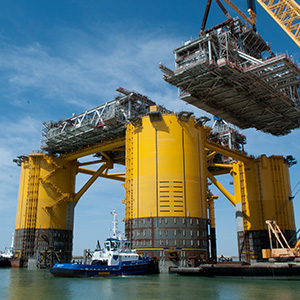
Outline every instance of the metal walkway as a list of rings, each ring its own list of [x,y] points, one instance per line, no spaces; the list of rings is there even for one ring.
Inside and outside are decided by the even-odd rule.
[[[119,87],[117,91],[123,94],[118,96],[113,100],[80,114],[67,119],[55,122],[53,121],[43,123],[43,139],[41,149],[49,153],[57,153],[61,154],[68,153],[89,147],[101,142],[111,140],[125,135],[125,123],[132,121],[136,118],[146,114],[149,110],[149,107],[156,104],[147,97],[133,91],[129,91]]]

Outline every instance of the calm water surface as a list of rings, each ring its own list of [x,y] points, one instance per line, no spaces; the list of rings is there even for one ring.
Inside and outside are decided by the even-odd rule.
[[[56,278],[51,275],[48,270],[40,270],[12,269],[8,268],[6,269],[0,269],[0,299],[11,300],[77,300],[109,299],[120,300],[126,299],[135,300],[159,299],[174,300],[180,299],[187,300],[197,299],[210,300],[265,300],[269,299],[276,300],[300,300],[300,281],[261,280],[229,279],[190,277],[186,277],[173,274],[166,274],[143,276],[125,277],[103,278]]]

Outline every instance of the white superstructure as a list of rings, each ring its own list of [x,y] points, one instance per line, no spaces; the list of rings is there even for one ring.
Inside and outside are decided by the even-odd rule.
[[[131,242],[128,240],[123,238],[119,235],[118,228],[117,213],[115,209],[111,214],[114,216],[113,222],[112,237],[108,238],[104,243],[104,248],[95,250],[92,256],[92,264],[106,265],[111,266],[119,265],[122,262],[131,262],[138,261],[140,257],[136,252],[136,251],[131,249]]]

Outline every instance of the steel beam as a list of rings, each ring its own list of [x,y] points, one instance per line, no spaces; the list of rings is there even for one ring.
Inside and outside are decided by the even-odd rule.
[[[113,151],[113,150],[117,151],[119,147],[124,147],[125,145],[125,137],[126,136],[114,139],[107,141],[102,142],[86,148],[75,151],[74,152],[62,155],[63,158],[68,161],[73,160],[89,155],[103,151]]]

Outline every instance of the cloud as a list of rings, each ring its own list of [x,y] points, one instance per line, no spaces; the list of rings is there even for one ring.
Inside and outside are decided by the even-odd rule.
[[[13,119],[5,118],[1,120],[0,125],[1,136],[0,137],[0,202],[5,204],[4,206],[0,205],[0,211],[6,210],[9,207],[15,207],[18,189],[19,177],[20,169],[13,161],[17,156],[31,152],[33,145],[39,147],[40,135],[40,121],[29,117],[20,118],[16,117]],[[12,194],[15,199],[12,202]]]
[[[1,153],[0,160],[1,165],[9,165],[9,159],[14,158],[17,153],[19,155],[25,152],[31,151],[33,146],[39,147],[40,142],[41,130],[42,124],[40,119],[27,116],[20,116],[16,115],[14,118],[10,118],[6,117],[0,121],[0,128],[1,132],[0,141],[0,149]]]
[[[0,66],[3,71],[1,76],[4,80],[0,87],[3,90],[16,97],[34,91],[43,99],[48,99],[56,103],[61,102],[87,109],[94,103],[105,102],[110,100],[115,93],[115,89],[120,85],[126,88],[148,93],[159,88],[162,95],[164,87],[168,90],[168,85],[162,81],[158,65],[161,60],[168,57],[173,59],[172,50],[176,44],[176,39],[157,36],[152,32],[149,37],[145,34],[138,36],[132,32],[121,33],[114,31],[108,32],[104,37],[99,33],[95,36],[70,31],[66,33],[65,39],[59,46],[59,50],[54,51],[38,43],[22,46],[3,43],[0,55]]]
[[[112,99],[118,93],[114,90],[119,86],[136,91],[142,94],[174,111],[186,110],[193,111],[198,115],[207,114],[202,111],[178,99],[177,89],[165,82],[162,78],[162,74],[158,67],[160,61],[169,66],[174,64],[173,48],[178,47],[178,38],[174,36],[166,36],[159,34],[155,29],[143,32],[137,32],[133,30],[121,31],[115,28],[104,28],[108,31],[104,34],[96,30],[89,35],[80,31],[68,30],[63,31],[64,39],[54,48],[49,48],[37,42],[26,46],[21,46],[4,43],[0,55],[0,66],[4,71],[0,75],[3,79],[0,88],[4,96],[4,101],[11,103],[15,106],[24,108],[24,103],[37,102],[36,109],[43,112],[45,120],[55,119],[54,108],[60,108],[61,114],[56,109],[56,119],[70,115],[74,112],[79,113]],[[48,106],[51,116],[47,117],[46,110]]]

